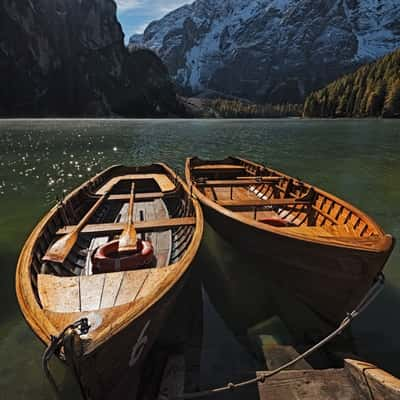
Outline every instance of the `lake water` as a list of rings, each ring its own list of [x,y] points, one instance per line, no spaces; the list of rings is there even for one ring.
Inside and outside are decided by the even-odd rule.
[[[0,392],[3,399],[51,399],[51,393],[40,369],[41,346],[24,322],[18,308],[14,288],[15,265],[21,247],[27,235],[41,217],[60,196],[102,169],[112,164],[146,164],[158,161],[166,162],[179,172],[183,172],[185,158],[192,155],[215,158],[237,155],[268,165],[313,183],[351,202],[375,218],[385,230],[396,237],[400,237],[400,121],[366,120],[287,120],[40,120],[0,121],[0,263],[2,270],[0,285]],[[352,330],[360,354],[382,367],[400,376],[398,357],[400,353],[400,253],[396,247],[385,269],[387,280],[386,289],[354,325]],[[207,239],[210,243],[212,234],[208,232]]]

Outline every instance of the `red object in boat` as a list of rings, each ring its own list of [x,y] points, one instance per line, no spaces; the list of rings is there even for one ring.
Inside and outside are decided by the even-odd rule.
[[[106,243],[98,248],[95,253],[92,260],[93,264],[93,272],[96,273],[115,272],[138,269],[147,265],[153,258],[154,250],[151,242],[138,239],[137,244],[137,248],[135,251],[123,252],[118,251],[120,241],[116,240]]]
[[[266,219],[261,219],[257,221],[260,222],[268,224],[272,226],[279,227],[287,227],[296,226],[296,225],[290,222],[280,218],[264,218]]]

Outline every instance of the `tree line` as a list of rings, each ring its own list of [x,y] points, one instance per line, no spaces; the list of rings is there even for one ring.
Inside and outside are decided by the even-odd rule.
[[[293,117],[302,115],[303,108],[303,104],[258,104],[237,100],[218,99],[209,100],[207,106],[215,113],[217,117],[228,118],[272,118]]]
[[[304,106],[304,117],[387,117],[396,118],[400,117],[400,48],[394,52],[384,57],[373,63],[364,66],[360,68],[355,72],[347,75],[333,82],[324,88],[310,94],[306,99]]]

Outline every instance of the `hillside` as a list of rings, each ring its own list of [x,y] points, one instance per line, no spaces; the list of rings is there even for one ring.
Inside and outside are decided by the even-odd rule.
[[[354,73],[345,76],[333,82],[321,90],[313,93],[306,99],[304,109],[304,116],[311,117],[400,117],[400,49],[392,53],[375,62],[360,68]]]
[[[360,66],[393,51],[400,46],[400,2],[396,0],[199,0],[177,9],[163,18],[148,25],[143,35],[134,35],[131,39],[131,45],[153,49],[166,64],[171,75],[186,95],[197,95],[210,91],[220,92],[220,98],[228,95],[247,99],[262,104],[302,103],[307,95],[343,75],[354,71]]]
[[[116,6],[114,0],[60,0],[56,1],[40,0],[4,0],[0,4],[0,117],[115,116],[144,116],[179,114],[179,105],[176,98],[175,90],[166,68],[162,62],[153,52],[146,50],[128,51],[124,44],[122,29],[116,17]]]

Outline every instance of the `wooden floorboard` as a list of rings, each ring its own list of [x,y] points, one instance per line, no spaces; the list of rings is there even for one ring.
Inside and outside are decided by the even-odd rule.
[[[97,275],[85,276],[80,276],[80,291],[81,307],[81,311],[91,311],[96,310],[100,308],[101,301],[104,285],[105,274],[101,274]]]
[[[79,277],[61,277],[53,275],[43,274],[38,274],[38,292],[43,308],[56,312],[76,312],[80,311],[80,296]]]
[[[109,273],[105,274],[104,288],[101,300],[100,307],[101,308],[113,307],[115,304],[116,298],[120,290],[121,285],[124,274],[124,272],[117,272],[113,273]]]
[[[138,290],[140,290],[142,286],[144,281],[148,274],[148,270],[143,269],[145,270],[125,271],[119,291],[114,305],[121,305],[129,302],[135,299],[137,294]]]

